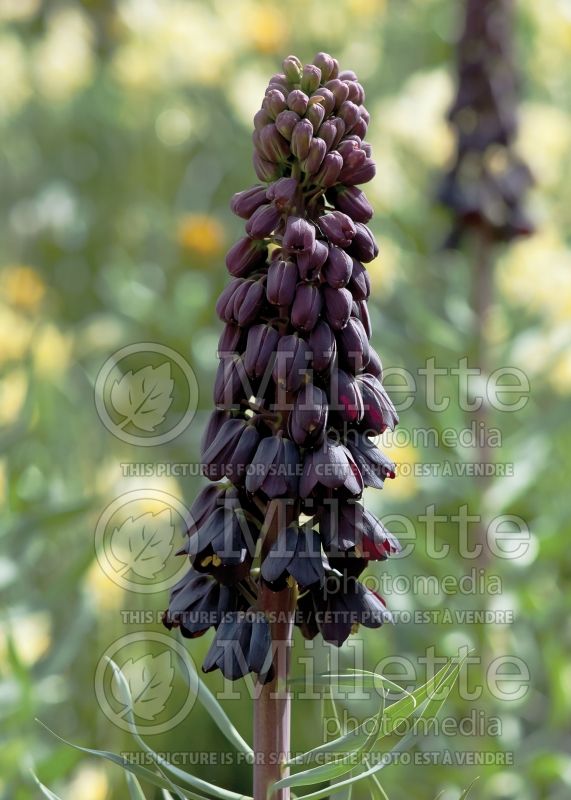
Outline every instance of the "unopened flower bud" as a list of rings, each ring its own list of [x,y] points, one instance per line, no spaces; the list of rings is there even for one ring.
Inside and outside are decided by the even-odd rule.
[[[342,288],[348,284],[352,274],[353,266],[353,262],[350,256],[343,250],[337,246],[331,245],[328,250],[328,258],[324,265],[322,272],[322,276],[329,286],[333,288]]]
[[[297,288],[291,311],[291,320],[294,327],[299,330],[307,332],[311,331],[315,326],[320,314],[322,305],[321,295],[318,287],[307,283],[300,283]]]
[[[267,111],[268,115],[274,119],[278,116],[278,114],[287,108],[286,100],[283,92],[276,89],[272,89],[265,96],[262,107]]]
[[[357,105],[362,105],[365,99],[365,93],[362,85],[357,81],[353,81],[347,80],[346,82],[349,90],[348,99]]]
[[[330,115],[333,111],[335,107],[335,98],[332,92],[327,88],[322,86],[315,91],[313,95],[315,97],[320,97],[319,102],[325,110],[325,116]]]
[[[285,110],[279,113],[275,121],[276,127],[281,135],[288,141],[290,141],[293,131],[297,123],[300,121],[301,117],[293,111],[289,110]]]
[[[334,289],[326,286],[323,291],[325,307],[325,315],[330,326],[335,330],[342,330],[347,324],[350,317],[353,297],[346,288]]]
[[[324,159],[321,167],[315,177],[315,183],[324,188],[328,188],[334,185],[338,180],[343,164],[343,160],[341,156],[336,150],[327,154]]]
[[[325,109],[321,102],[311,102],[311,100],[305,116],[311,123],[315,134],[317,132],[323,121],[325,116]]]
[[[266,187],[258,185],[246,190],[234,194],[230,206],[233,213],[244,219],[249,219],[256,209],[266,202]]]
[[[337,338],[339,358],[341,365],[355,375],[361,373],[368,364],[370,356],[370,351],[368,338],[364,327],[360,320],[350,317],[346,326],[338,333]]]
[[[352,167],[347,159],[339,177],[340,181],[346,185],[351,186],[368,182],[373,179],[376,173],[376,167],[374,162],[366,156],[365,151],[361,150],[365,157],[361,159],[359,163]]]
[[[349,282],[348,287],[356,301],[360,301],[367,300],[370,295],[371,289],[370,280],[367,272],[360,261],[353,257],[352,262],[353,265],[351,277]]]
[[[264,127],[260,132],[260,147],[263,155],[267,160],[275,162],[283,162],[290,156],[290,149],[288,143],[281,135],[277,129],[275,124],[272,123]]]
[[[219,339],[217,353],[219,358],[235,353],[239,352],[242,341],[243,333],[242,329],[238,325],[231,323],[227,323],[224,328],[222,333]]]
[[[353,304],[352,316],[360,320],[368,338],[372,337],[372,326],[367,302],[363,300],[361,301],[355,301]]]
[[[302,65],[300,60],[296,56],[290,55],[282,63],[284,73],[290,83],[295,84],[300,82],[302,75]]]
[[[314,137],[311,143],[308,156],[302,164],[303,171],[310,175],[315,174],[319,169],[325,157],[327,151],[327,147],[325,141],[318,137]]]
[[[264,158],[261,155],[256,149],[253,155],[253,165],[257,176],[261,181],[270,182],[275,180],[281,176],[281,169],[279,165]]]
[[[269,325],[259,324],[252,327],[248,332],[247,341],[244,357],[244,365],[247,375],[252,378],[261,378],[263,375],[276,349],[280,337],[278,331]]]
[[[278,343],[272,374],[275,384],[288,391],[297,391],[305,381],[306,371],[309,365],[311,353],[306,342],[297,335],[297,334],[283,336]]]
[[[292,90],[287,97],[287,102],[288,108],[301,116],[304,115],[308,107],[309,98],[305,93],[300,90]]]
[[[235,319],[240,327],[245,327],[252,324],[258,317],[266,299],[266,291],[264,282],[260,280],[252,282],[243,300],[234,310]]]
[[[338,79],[332,79],[325,86],[333,93],[335,100],[335,108],[339,109],[343,103],[347,100],[349,93],[349,88],[346,83]]]
[[[266,109],[262,108],[254,115],[254,127],[256,131],[260,131],[264,127],[272,122],[272,119]]]
[[[297,253],[312,253],[315,245],[315,226],[307,220],[294,216],[288,218],[282,244],[285,249]]]
[[[291,151],[295,157],[302,161],[308,156],[313,134],[313,127],[310,121],[306,119],[303,119],[298,122],[293,131],[291,139]]]
[[[260,239],[270,235],[276,228],[280,220],[282,212],[272,203],[257,208],[248,221],[246,225],[246,231],[248,235],[256,239]]]
[[[298,187],[298,181],[294,178],[287,178],[283,177],[272,184],[267,191],[267,199],[273,201],[275,208],[282,212],[288,210],[293,204]]]
[[[218,316],[221,320],[229,323],[234,321],[233,312],[234,297],[238,289],[244,282],[245,278],[235,278],[229,282],[225,288],[222,291],[216,303],[215,309]]]
[[[367,134],[368,124],[362,116],[354,125],[351,131],[362,139],[364,139]]]
[[[361,117],[359,107],[354,103],[348,100],[346,100],[340,107],[338,111],[338,116],[344,121],[346,131],[351,131],[354,127],[356,123]]]
[[[358,78],[355,72],[351,70],[344,70],[339,73],[338,77],[342,80],[347,80],[358,81]]]
[[[318,133],[319,137],[323,139],[327,146],[327,150],[330,150],[333,146],[333,144],[336,139],[338,133],[337,129],[332,120],[328,119],[329,120],[325,120],[319,129]]]
[[[341,186],[335,189],[333,193],[333,203],[335,207],[349,216],[356,222],[366,223],[373,217],[373,210],[363,191],[354,186],[350,187]]]
[[[310,64],[303,67],[301,79],[301,89],[308,94],[310,94],[318,88],[322,79],[321,71],[317,66]]]
[[[230,410],[239,406],[240,402],[245,396],[246,386],[248,386],[248,380],[245,371],[242,359],[237,356],[233,356],[221,360],[219,364],[215,380],[214,391],[214,402],[218,409]]]
[[[267,248],[263,240],[255,240],[246,236],[239,240],[229,251],[226,257],[226,265],[230,274],[236,277],[243,277],[247,275],[259,265],[265,261],[267,254]]]
[[[319,52],[313,60],[313,64],[319,68],[321,72],[321,79],[325,81],[329,80],[334,67],[334,59],[328,54],[324,52]]]
[[[326,260],[328,255],[329,249],[326,243],[318,240],[316,240],[313,250],[311,252],[301,253],[297,255],[297,264],[300,276],[302,280],[309,280],[314,278],[319,272]]]
[[[320,217],[318,221],[320,228],[324,234],[332,243],[341,247],[348,247],[351,243],[356,233],[356,227],[352,220],[345,214],[339,211],[334,211]]]
[[[334,360],[336,353],[336,342],[335,337],[328,323],[323,320],[319,320],[308,338],[308,345],[312,354],[312,361],[313,367],[316,371],[321,373],[326,371]]]
[[[290,306],[293,301],[295,294],[299,276],[296,264],[291,261],[285,260],[274,260],[269,268],[266,291],[268,301],[272,304],[281,307]]]
[[[377,257],[379,251],[374,236],[368,227],[362,223],[355,223],[356,232],[348,252],[361,262],[365,263],[369,263]]]

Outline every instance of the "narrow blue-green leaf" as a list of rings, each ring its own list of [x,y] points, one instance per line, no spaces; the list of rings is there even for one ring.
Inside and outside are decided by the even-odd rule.
[[[451,662],[448,662],[432,679],[411,693],[407,692],[405,697],[386,708],[383,721],[381,738],[390,734],[398,722],[410,716],[414,711],[418,704],[422,702],[439,684],[451,667]],[[362,747],[368,736],[367,730],[369,723],[369,718],[354,730],[341,736],[330,742],[318,746],[290,760],[287,766],[291,766],[309,762],[316,756],[320,756],[326,753],[342,755],[348,753],[353,753]]]
[[[181,782],[186,785],[190,786],[213,796],[221,800],[252,800],[252,798],[215,785],[193,776],[181,769],[171,764],[159,754],[155,753],[139,734],[134,719],[132,698],[128,684],[118,665],[110,659],[108,659],[111,666],[126,709],[124,719],[128,721],[130,731],[137,742],[150,756],[160,769],[163,774],[167,774],[176,780],[177,784]]]
[[[131,800],[146,800],[145,795],[136,777],[130,772],[126,772],[126,775],[125,775],[127,783]]]
[[[357,774],[323,789],[304,795],[298,796],[297,800],[319,800],[328,796],[332,793],[370,777],[385,767],[387,762],[383,761],[367,769],[361,770]],[[435,684],[436,676],[430,681],[418,690],[415,694],[424,689],[430,684],[434,686],[435,691],[442,689],[449,689],[455,682],[459,671],[463,662],[457,665],[439,682]],[[399,752],[403,747],[405,742],[410,743],[414,736],[414,730],[408,734],[390,752]],[[429,695],[433,693],[431,689],[424,701],[428,707],[433,701]],[[438,701],[439,710],[447,698],[447,694],[443,699]],[[437,674],[438,676],[445,669],[449,669],[450,663]],[[388,710],[392,709],[397,704],[393,704]]]
[[[127,760],[116,754],[109,751],[98,750],[80,746],[66,740],[61,737],[49,728],[41,721],[37,720],[49,733],[63,743],[79,751],[111,762],[121,767],[125,770],[135,775],[139,778],[159,788],[164,788],[179,793],[185,798],[189,800],[209,800],[203,795],[185,790],[175,784],[167,778],[137,764],[132,764]]]
[[[196,675],[198,686],[197,698],[220,730],[232,745],[240,752],[253,759],[254,755],[254,751],[241,735],[232,722],[214,695],[200,678],[197,673]]]
[[[471,790],[479,779],[479,777],[476,777],[461,795],[460,794],[459,800],[466,800],[466,799],[471,791]]]
[[[293,786],[307,785],[329,781],[351,772],[355,766],[355,757],[371,748],[376,740],[385,709],[384,694],[381,694],[382,701],[377,713],[368,718],[366,722],[368,727],[373,722],[372,730],[358,747],[348,752],[340,754],[335,760],[285,777],[274,783],[272,788],[275,790]],[[379,684],[382,676],[377,676]]]
[[[61,800],[61,798],[54,793],[43,784],[39,780],[35,773],[31,772],[32,776],[43,795],[50,800]]]

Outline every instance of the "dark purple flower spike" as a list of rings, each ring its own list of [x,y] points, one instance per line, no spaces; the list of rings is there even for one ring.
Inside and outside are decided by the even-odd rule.
[[[180,549],[191,561],[190,573],[174,587],[164,620],[166,627],[179,627],[183,635],[194,638],[213,626],[216,634],[203,666],[206,671],[218,668],[231,680],[254,671],[263,683],[273,677],[271,627],[264,599],[289,587],[297,603],[297,620],[305,636],[321,633],[326,641],[340,645],[358,625],[378,628],[388,616],[383,601],[364,587],[357,577],[370,561],[381,561],[399,550],[395,539],[358,501],[366,485],[381,488],[386,478],[394,477],[394,466],[370,438],[396,426],[397,414],[382,385],[382,363],[370,343],[371,327],[367,304],[371,289],[366,266],[379,252],[369,224],[374,211],[358,184],[371,180],[376,170],[365,138],[369,121],[363,88],[353,72],[340,72],[336,59],[321,52],[305,67],[294,55],[284,59],[282,73],[273,76],[254,121],[254,167],[259,183],[234,195],[230,208],[244,223],[244,234],[226,255],[231,280],[219,297],[215,310],[225,326],[219,345],[220,363],[214,387],[215,407],[203,437],[202,473],[214,483],[201,492],[193,506],[186,544]],[[278,525],[274,522],[276,508],[287,509]]]

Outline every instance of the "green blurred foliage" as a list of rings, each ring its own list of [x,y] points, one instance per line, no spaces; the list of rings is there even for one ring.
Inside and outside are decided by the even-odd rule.
[[[331,51],[365,83],[378,175],[366,190],[377,211],[373,224],[382,252],[371,266],[374,342],[388,366],[403,366],[415,375],[429,357],[447,368],[478,352],[481,332],[489,366],[518,366],[531,379],[531,399],[518,413],[488,413],[487,424],[503,432],[497,460],[514,465],[514,476],[484,480],[410,473],[414,466],[477,461],[471,449],[393,444],[402,475],[369,501],[379,513],[407,515],[419,536],[413,556],[376,567],[392,576],[460,576],[477,567],[501,578],[502,595],[387,594],[390,608],[413,611],[494,607],[514,611],[511,625],[407,624],[362,633],[368,667],[395,653],[415,659],[433,645],[442,656],[467,643],[488,663],[500,655],[518,655],[529,667],[532,686],[521,701],[500,703],[487,692],[473,703],[454,696],[444,712],[462,719],[474,711],[501,718],[501,735],[423,738],[417,752],[443,749],[515,753],[514,766],[392,766],[380,775],[389,798],[454,798],[479,775],[471,796],[488,800],[562,800],[570,795],[571,773],[568,720],[571,709],[569,574],[571,431],[568,424],[571,387],[571,257],[569,250],[571,107],[567,76],[571,47],[571,12],[564,0],[523,0],[518,5],[518,47],[523,77],[520,148],[537,177],[532,207],[539,226],[536,237],[497,252],[495,302],[484,327],[469,305],[476,261],[469,242],[463,252],[441,252],[449,221],[434,201],[434,187],[454,147],[444,116],[453,94],[453,41],[459,5],[439,0],[291,0],[287,3],[259,0],[0,0],[0,163],[1,197],[0,414],[2,518],[0,666],[0,797],[23,800],[38,796],[29,768],[63,797],[102,800],[125,797],[123,778],[49,739],[34,716],[77,743],[119,751],[130,749],[129,737],[109,723],[98,707],[93,688],[96,663],[110,643],[131,630],[162,630],[161,625],[125,625],[121,610],[161,610],[167,595],[126,593],[103,574],[93,554],[97,516],[112,499],[135,488],[162,488],[189,504],[201,483],[196,479],[123,477],[121,462],[194,462],[210,397],[220,325],[214,314],[214,300],[227,279],[222,255],[241,229],[227,208],[231,193],[253,184],[250,131],[266,82],[289,51],[308,61],[319,50]],[[185,356],[198,378],[201,402],[194,423],[175,441],[151,449],[126,446],[105,430],[94,409],[94,381],[107,356],[131,342],[158,341]],[[431,505],[449,518],[464,504],[487,519],[509,512],[529,524],[532,545],[525,559],[468,562],[457,555],[458,527],[452,520],[438,526],[437,542],[451,545],[445,560],[429,558],[423,545],[425,526],[419,516]],[[152,741],[154,749],[169,752],[225,749],[226,743],[200,707],[186,721]],[[402,430],[464,428],[473,420],[459,408],[456,381],[449,381],[452,402],[445,412],[428,411],[421,377],[413,406],[400,415]],[[322,713],[319,702],[299,701],[294,708],[293,749],[314,747]],[[249,767],[195,766],[195,774],[249,792]],[[228,713],[246,737],[251,726],[251,703],[245,698],[227,702]],[[197,663],[209,643],[198,639],[190,650]],[[219,676],[208,676],[210,688],[220,687]],[[481,683],[483,668],[470,673]]]

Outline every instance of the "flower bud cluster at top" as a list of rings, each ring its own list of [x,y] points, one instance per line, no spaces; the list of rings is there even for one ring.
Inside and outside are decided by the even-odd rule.
[[[212,626],[217,630],[203,669],[219,668],[231,679],[252,671],[268,681],[273,675],[270,627],[259,601],[261,584],[278,591],[289,585],[297,590],[296,623],[308,638],[320,632],[326,641],[341,645],[358,624],[378,628],[388,614],[383,601],[357,579],[370,560],[383,560],[398,550],[398,542],[359,501],[365,486],[382,488],[385,478],[395,476],[395,466],[378,448],[373,438],[398,422],[396,412],[382,385],[382,363],[370,344],[371,326],[367,305],[371,287],[365,265],[378,255],[375,239],[367,225],[374,212],[358,184],[372,180],[376,170],[366,138],[369,121],[364,90],[353,71],[341,71],[335,58],[320,52],[312,63],[304,66],[294,55],[284,59],[283,72],[272,77],[254,121],[254,168],[261,183],[233,196],[232,211],[245,220],[245,235],[230,249],[225,263],[232,278],[218,299],[216,310],[225,327],[219,343],[219,365],[214,388],[215,407],[203,437],[202,460],[204,473],[213,483],[200,493],[192,508],[193,520],[183,552],[191,558],[192,570],[174,587],[165,617],[166,627],[179,627],[183,635],[194,638]],[[276,500],[283,503],[282,525],[268,525],[269,509],[276,510]]]

